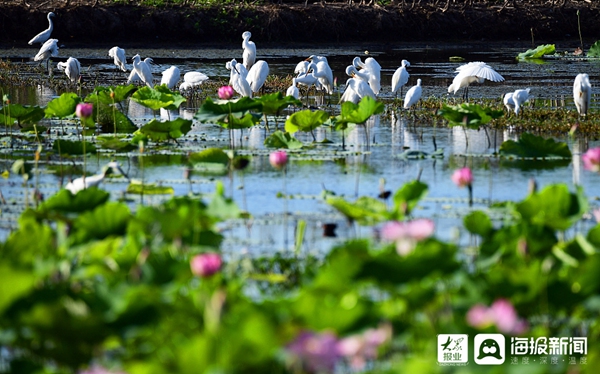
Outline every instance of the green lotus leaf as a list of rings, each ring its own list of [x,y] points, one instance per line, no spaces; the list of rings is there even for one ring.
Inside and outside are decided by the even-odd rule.
[[[62,93],[59,97],[52,100],[48,103],[45,112],[45,117],[52,117],[63,118],[75,115],[77,104],[81,103],[81,98],[77,94],[73,93]]]
[[[156,195],[174,195],[174,191],[173,187],[169,186],[162,186],[154,184],[150,184],[134,183],[133,182],[128,185],[126,193],[131,194]]]
[[[97,150],[93,143],[88,142],[76,141],[65,140],[61,139],[56,139],[53,144],[53,150],[54,150],[62,155],[82,155],[85,153],[95,153]]]
[[[590,57],[600,57],[600,40],[598,40],[592,45],[587,53],[587,56]]]
[[[541,45],[534,49],[530,49],[525,52],[518,54],[517,58],[518,60],[537,59],[543,58],[544,55],[551,55],[555,53],[555,44],[544,44],[546,45]]]
[[[266,138],[264,142],[265,146],[270,148],[285,149],[299,149],[303,147],[303,143],[295,138],[289,133],[278,130],[273,132],[270,136]]]
[[[100,147],[104,149],[110,149],[119,152],[128,152],[137,149],[137,146],[132,144],[128,141],[123,141],[120,137],[104,136],[97,137],[97,142]]]
[[[111,105],[99,104],[94,107],[97,123],[102,127],[105,132],[111,132],[115,130],[114,127],[116,124],[116,131],[130,133],[138,129],[138,127],[132,122],[130,118]]]
[[[15,124],[15,121],[21,128],[21,125],[32,124],[39,122],[44,117],[45,113],[44,109],[38,106],[26,106],[19,104],[8,104],[0,109],[0,124],[3,124],[7,126],[11,126]]]
[[[38,212],[43,213],[53,212],[66,213],[77,213],[92,210],[108,201],[110,194],[103,190],[96,187],[91,187],[80,191],[76,194],[72,194],[68,189],[62,189],[39,205]]]
[[[242,97],[235,100],[218,100],[214,101],[208,97],[199,109],[194,118],[203,123],[208,122],[216,123],[225,119],[230,114],[238,117],[242,117],[249,111],[253,109],[259,110],[263,107],[261,103],[249,97]]]
[[[384,108],[384,104],[368,96],[364,96],[358,104],[355,104],[351,102],[346,102],[342,103],[340,116],[342,121],[350,123],[360,124],[364,123],[373,115],[383,112]]]
[[[92,239],[103,239],[112,235],[124,235],[128,222],[132,217],[131,212],[126,204],[117,202],[108,202],[84,213],[78,216],[73,223],[73,232],[71,235],[73,243],[82,243]]]
[[[156,119],[151,120],[133,134],[141,134],[146,136],[150,139],[154,141],[160,142],[178,138],[186,134],[191,130],[192,122],[191,120],[187,120],[180,118],[174,119],[176,120],[162,122]]]
[[[291,105],[301,107],[302,103],[297,99],[292,96],[285,96],[285,98],[281,92],[275,92],[277,93],[267,94],[253,100],[262,104],[262,113],[266,115],[277,115],[284,109]]]
[[[329,118],[329,114],[327,112],[320,110],[312,111],[308,109],[306,110],[299,111],[293,114],[286,120],[285,127],[286,132],[293,134],[298,131],[310,132],[320,126]]]
[[[112,87],[97,86],[92,93],[86,96],[84,100],[86,102],[97,104],[102,103],[108,105],[121,102],[125,100],[138,89],[132,84],[125,86],[121,85]],[[112,93],[113,97],[110,97]]]
[[[132,100],[140,104],[153,110],[158,110],[162,108],[170,110],[177,109],[182,103],[186,101],[185,97],[177,93],[173,92],[167,87],[163,85],[161,85],[154,88],[146,87],[148,86],[138,89],[132,96]]]
[[[371,225],[385,221],[389,219],[389,216],[386,204],[380,200],[365,196],[360,197],[354,202],[350,202],[340,197],[328,196],[326,199],[326,203],[332,206],[345,216],[348,220],[357,222],[358,224],[366,226]]]
[[[478,130],[481,126],[488,123],[495,118],[499,118],[505,114],[502,110],[494,110],[490,108],[484,108],[477,104],[464,103],[459,105],[453,106],[443,105],[442,109],[438,110],[437,114],[440,115],[449,121],[449,126],[465,126],[470,129],[474,129]]]
[[[190,163],[194,164],[203,163],[213,163],[224,165],[228,165],[230,161],[229,157],[222,149],[218,148],[210,148],[199,152],[193,153],[189,155],[189,159]]]
[[[528,133],[524,133],[519,137],[518,141],[508,140],[503,142],[499,150],[501,154],[512,155],[519,157],[530,158],[559,157],[571,159],[572,154],[565,142],[558,142],[551,138],[545,139],[545,138]]]

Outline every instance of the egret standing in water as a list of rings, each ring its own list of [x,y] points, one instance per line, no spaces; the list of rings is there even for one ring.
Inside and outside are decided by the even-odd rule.
[[[70,57],[66,62],[60,62],[56,65],[59,69],[63,70],[72,83],[76,83],[80,76],[81,67],[79,62],[76,58]]]
[[[127,70],[125,64],[126,66],[126,61],[125,50],[117,46],[111,48],[108,53],[109,57],[113,57],[114,64],[124,72],[128,71]]]
[[[340,103],[348,101],[352,102],[356,104],[360,101],[363,97],[368,96],[375,99],[375,95],[372,89],[368,83],[360,79],[356,78],[349,78],[346,83],[346,88],[340,99]]]
[[[296,78],[293,78],[292,80],[292,84],[286,91],[286,96],[291,96],[297,99],[299,99],[299,95],[300,95],[298,87],[296,85]]]
[[[318,80],[320,84],[325,90],[329,95],[333,94],[333,74],[331,68],[328,63],[327,58],[322,56],[311,55],[307,60],[311,61],[308,67],[308,71],[312,70],[314,75]]]
[[[133,58],[133,69],[137,75],[148,87],[153,88],[153,76],[149,65],[145,61],[141,61],[139,54],[136,54]]]
[[[180,79],[180,70],[177,66],[172,66],[162,72],[161,84],[165,84],[168,88],[172,90]]]
[[[50,37],[51,34],[53,30],[53,23],[50,17],[54,17],[56,15],[52,12],[47,13],[47,18],[49,23],[49,27],[32,38],[28,43],[29,45],[33,45],[35,43],[43,43],[47,41]]]
[[[140,76],[137,73],[135,69],[132,69],[129,75],[127,82],[127,84],[129,84],[133,82],[141,80]],[[153,59],[149,57],[146,57],[143,62],[149,67],[153,64]]]
[[[245,68],[249,71],[255,63],[256,57],[256,46],[254,42],[250,41],[251,35],[251,31],[245,31],[242,35],[243,41],[242,45],[243,51],[243,64]]]
[[[59,49],[57,44],[58,40],[56,39],[49,39],[43,44],[38,53],[34,57],[34,61],[42,61],[47,60],[47,70],[48,66],[50,57],[54,57],[58,56]]]
[[[232,61],[227,62],[226,67],[231,70],[230,80],[230,84],[239,95],[243,96],[252,97],[252,90],[250,84],[247,80],[248,71],[246,69],[243,64],[238,63],[235,59],[230,60]]]
[[[401,66],[393,73],[392,79],[391,92],[397,97],[397,91],[400,90],[400,97],[402,97],[402,87],[408,83],[409,75],[406,68],[410,66],[410,63],[406,60],[401,60]]]
[[[588,74],[581,73],[576,76],[574,83],[573,90],[574,102],[578,112],[580,116],[586,116],[588,110],[590,106],[592,93],[592,88],[590,83]]]
[[[417,85],[414,86],[409,89],[406,94],[404,102],[404,108],[407,109],[411,108],[414,105],[420,100],[422,94],[421,79],[417,79]]]
[[[258,60],[252,67],[248,72],[246,79],[250,85],[253,93],[258,92],[263,86],[269,73],[269,68],[268,63],[262,60]]]
[[[369,56],[363,63],[359,56],[353,59],[353,66],[357,68],[361,67],[360,71],[368,77],[367,81],[373,92],[377,95],[380,90],[380,77],[381,67],[379,63],[373,58]]]
[[[459,66],[456,70],[458,73],[453,80],[452,84],[448,88],[449,93],[453,92],[455,94],[460,88],[465,88],[463,96],[464,100],[468,100],[468,86],[473,83],[483,83],[486,79],[495,82],[499,82],[504,81],[504,78],[492,68],[484,62],[472,62]]]
[[[129,181],[129,177],[124,173],[120,166],[116,161],[112,161],[102,168],[102,172],[99,174],[87,177],[81,177],[74,180],[68,183],[65,188],[73,194],[75,194],[82,190],[92,187],[98,186],[105,178],[108,175],[112,173],[118,173],[122,175]]]
[[[179,89],[181,91],[189,90],[194,89],[199,86],[205,81],[209,79],[207,75],[203,73],[195,71],[191,71],[193,72],[188,72],[184,74],[183,83],[180,84]]]

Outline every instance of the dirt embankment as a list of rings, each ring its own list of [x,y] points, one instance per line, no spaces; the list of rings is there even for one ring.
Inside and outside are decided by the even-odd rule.
[[[52,11],[56,14],[53,36],[63,43],[87,44],[138,43],[142,45],[163,45],[171,43],[190,44],[213,44],[238,42],[243,31],[252,30],[254,40],[275,43],[403,42],[458,40],[530,40],[533,32],[536,40],[554,41],[579,37],[577,10],[580,18],[581,31],[585,39],[600,38],[600,2],[563,1],[561,6],[552,6],[552,0],[544,4],[535,0],[508,0],[504,4],[493,1],[472,2],[469,6],[458,0],[425,0],[383,7],[350,5],[340,3],[297,4],[251,6],[245,5],[207,8],[173,6],[169,7],[146,7],[131,5],[99,5],[92,1],[63,1],[53,0],[34,7],[23,1],[0,1],[0,44],[4,46],[22,45],[38,32],[47,28],[46,12]]]

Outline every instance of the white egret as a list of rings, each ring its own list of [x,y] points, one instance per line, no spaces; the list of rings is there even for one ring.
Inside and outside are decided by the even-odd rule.
[[[315,77],[317,77],[320,84],[325,90],[329,94],[333,94],[333,74],[326,57],[322,56],[318,56],[312,55],[307,59],[312,62],[308,65],[308,70],[312,69]]]
[[[129,178],[123,171],[118,163],[113,160],[103,167],[101,173],[93,176],[76,178],[76,179],[68,183],[65,187],[68,190],[73,194],[75,194],[84,189],[92,187],[97,186],[103,181],[106,176],[112,173],[119,173],[129,180]]]
[[[347,66],[345,71],[348,76],[359,79],[368,83],[369,79],[369,74],[365,73],[364,69],[359,70],[358,71],[354,65],[350,65],[348,66]]]
[[[203,73],[195,71],[191,71],[193,72],[188,72],[184,74],[183,83],[179,86],[179,90],[181,91],[193,89],[201,85],[205,81],[209,79],[207,75]]]
[[[248,81],[247,80],[248,71],[243,64],[237,63],[235,59],[231,60],[229,65],[232,71],[230,79],[231,84],[235,91],[242,96],[252,97],[252,90]]]
[[[461,88],[465,87],[464,98],[468,101],[468,86],[472,83],[483,83],[486,79],[495,82],[499,82],[504,81],[504,78],[492,68],[484,62],[471,62],[461,66],[456,69],[458,73],[453,80],[452,84],[448,88],[448,93],[452,92],[455,94]]]
[[[58,40],[56,39],[48,39],[42,46],[39,51],[34,57],[34,61],[42,61],[47,60],[47,68],[48,66],[49,60],[51,56],[55,57],[59,55],[58,54],[59,49],[57,44]]]
[[[56,15],[52,12],[47,13],[47,18],[49,23],[49,27],[32,38],[28,43],[29,45],[33,45],[35,43],[43,43],[47,41],[50,37],[51,34],[53,30],[53,23],[51,17],[53,17]]]
[[[361,67],[360,71],[368,77],[367,81],[375,94],[377,95],[380,90],[380,83],[381,67],[379,63],[373,58],[369,56],[363,63],[359,56],[353,59],[353,66],[356,68]]]
[[[141,80],[135,69],[132,69],[128,78],[127,83],[128,84],[132,83],[133,82]],[[153,64],[153,59],[149,57],[147,58],[145,58],[143,62],[150,67],[151,64]]]
[[[298,100],[300,95],[298,87],[296,85],[296,78],[293,78],[292,80],[292,84],[286,91],[286,96],[292,96]]]
[[[588,74],[581,73],[576,76],[574,83],[573,90],[574,102],[578,112],[580,116],[586,116],[588,110],[590,106],[592,93],[592,88],[590,83]]]
[[[126,61],[125,50],[117,46],[111,48],[108,53],[109,57],[113,57],[114,63],[116,66],[120,68],[123,72],[127,72],[126,65]]]
[[[294,72],[295,74],[300,75],[308,72],[309,61],[303,60],[304,61],[300,61],[296,66]]]
[[[258,60],[252,67],[248,72],[246,79],[250,85],[252,92],[255,93],[259,91],[263,86],[269,73],[269,67],[267,63],[263,60]]]
[[[172,90],[180,79],[180,70],[178,67],[174,66],[170,66],[169,68],[162,72],[161,84],[165,84],[168,88]]]
[[[251,31],[245,31],[242,35],[243,40],[242,44],[243,52],[243,64],[246,69],[250,70],[254,64],[256,59],[256,46],[254,42],[250,41],[251,35]]]
[[[59,62],[57,65],[58,68],[64,71],[67,76],[71,81],[73,83],[77,82],[80,76],[81,66],[79,61],[75,58],[69,57],[66,62]]]
[[[421,79],[417,79],[417,85],[414,86],[409,89],[406,94],[404,101],[404,109],[408,109],[415,104],[420,100],[422,94]]]
[[[503,102],[509,113],[515,109],[515,103],[513,99],[513,92],[508,92],[510,93],[506,93],[503,99]]]
[[[356,78],[349,78],[346,83],[346,88],[340,99],[340,102],[350,101],[356,104],[360,101],[363,97],[368,96],[375,99],[375,95],[372,89],[368,83],[360,79]]]
[[[518,115],[522,104],[529,100],[530,96],[529,94],[530,90],[529,88],[525,89],[520,89],[513,92],[512,99],[514,103],[515,108],[514,109],[516,115]]]
[[[149,65],[145,61],[141,61],[139,54],[136,54],[133,58],[133,69],[137,75],[148,87],[153,88],[153,76]]]
[[[397,96],[397,91],[400,90],[400,97],[402,97],[402,87],[407,84],[410,75],[409,74],[406,68],[410,66],[410,63],[406,60],[402,60],[401,65],[394,73],[392,77],[392,81],[391,90],[392,93]]]

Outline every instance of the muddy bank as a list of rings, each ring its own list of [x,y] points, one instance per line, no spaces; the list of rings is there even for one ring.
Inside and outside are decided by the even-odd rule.
[[[402,5],[380,7],[339,4],[310,4],[306,7],[301,4],[257,6],[234,6],[209,8],[183,7],[147,7],[124,5],[79,5],[64,6],[65,2],[56,1],[34,8],[7,2],[0,2],[0,45],[7,47],[26,44],[30,38],[47,27],[46,13],[51,10],[56,13],[53,36],[63,44],[77,45],[94,44],[116,44],[167,45],[174,42],[179,45],[239,43],[242,31],[252,30],[254,40],[273,43],[303,43],[370,42],[393,43],[429,41],[531,40],[532,31],[536,41],[554,41],[578,38],[577,10],[580,11],[581,29],[584,39],[592,42],[600,37],[600,4],[582,2],[569,2],[561,7],[541,6],[539,2],[514,1],[517,6],[491,5],[485,2],[466,7],[449,1],[427,2],[413,6],[412,1]]]

